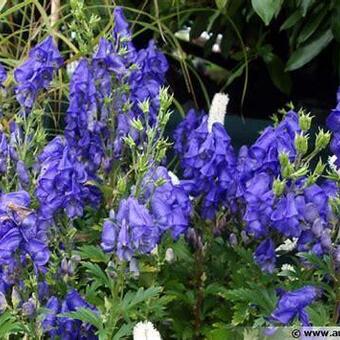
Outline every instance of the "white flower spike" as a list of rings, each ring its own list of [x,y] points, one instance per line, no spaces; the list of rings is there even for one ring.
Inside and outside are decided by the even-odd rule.
[[[208,131],[211,132],[213,124],[216,122],[218,122],[224,125],[224,122],[225,116],[227,112],[227,106],[229,102],[229,98],[228,94],[220,93],[216,93],[213,98],[209,112],[208,123]]]
[[[136,324],[133,330],[133,340],[162,340],[162,339],[159,332],[158,331],[151,322],[147,321],[143,321],[145,322],[140,322]]]

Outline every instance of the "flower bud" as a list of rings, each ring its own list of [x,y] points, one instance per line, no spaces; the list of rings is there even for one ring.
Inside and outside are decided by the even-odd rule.
[[[42,299],[48,298],[49,294],[49,289],[48,285],[46,281],[43,281],[38,283],[38,297],[39,301],[44,300]]]
[[[22,308],[22,314],[25,316],[33,316],[36,310],[36,302],[33,298],[29,298],[29,300],[27,302],[23,303]]]
[[[174,252],[172,248],[167,248],[165,255],[165,261],[169,263],[170,264],[174,262],[175,260],[175,256]]]
[[[308,149],[308,137],[301,134],[296,134],[295,139],[295,147],[297,151],[300,155],[303,155],[307,153]]]
[[[283,152],[279,154],[279,160],[281,167],[282,168],[286,167],[289,163],[289,158],[287,154]]]
[[[321,173],[323,173],[325,168],[325,164],[323,164],[321,159],[320,159],[317,164],[314,171],[314,174],[319,176],[323,174]]]
[[[320,238],[321,244],[324,248],[329,249],[331,246],[331,238],[328,230],[324,230],[321,236],[321,240]]]
[[[109,212],[109,217],[111,220],[115,220],[116,215],[114,210],[112,208]]]
[[[107,274],[112,278],[116,278],[117,274],[115,270],[115,266],[113,261],[109,261],[109,262],[106,269]]]
[[[236,235],[233,233],[232,232],[229,236],[229,242],[231,246],[232,247],[233,247],[237,246],[238,242]]]
[[[131,274],[134,279],[138,279],[140,275],[139,267],[138,262],[135,258],[132,258],[129,263],[129,270]]]
[[[324,227],[321,219],[319,218],[317,218],[314,222],[312,226],[312,231],[316,237],[320,237],[322,232],[324,229]]]
[[[63,258],[61,262],[61,270],[65,275],[68,271],[68,262],[66,258]]]
[[[6,309],[8,306],[7,301],[5,296],[1,291],[0,293],[0,313],[3,313]]]
[[[309,114],[302,113],[299,118],[299,124],[302,131],[308,131],[310,129],[311,125],[312,118]]]
[[[282,176],[285,178],[287,178],[291,176],[294,171],[294,168],[292,164],[290,163],[287,164],[287,165],[282,168],[281,173],[282,171]]]
[[[339,266],[340,264],[340,246],[338,246],[334,251],[333,258],[334,256],[334,262],[337,263],[335,264]]]
[[[138,119],[135,119],[131,120],[131,126],[138,131],[143,131],[144,129],[142,122]]]
[[[282,195],[285,189],[286,183],[286,181],[285,180],[275,179],[273,183],[273,190],[274,194],[278,197]]]
[[[129,134],[128,136],[123,138],[124,142],[132,149],[134,149],[136,146],[136,144],[132,137]]]
[[[246,245],[249,241],[249,238],[246,232],[247,231],[242,230],[244,231],[241,231],[241,236],[242,240]]]
[[[11,295],[11,299],[12,305],[15,309],[20,304],[22,300],[21,301],[21,297],[19,291],[15,288],[17,287],[13,287]]]
[[[317,134],[315,142],[315,146],[316,150],[321,150],[325,148],[326,148],[330,141],[331,136],[330,132],[324,132],[323,128],[322,130],[321,128],[318,134]]]
[[[139,103],[139,107],[144,114],[148,114],[150,110],[150,103],[148,99],[141,102]],[[143,131],[144,128],[141,122],[139,121],[140,123],[138,127],[135,127],[135,129],[139,131]],[[133,125],[133,120],[132,123]]]

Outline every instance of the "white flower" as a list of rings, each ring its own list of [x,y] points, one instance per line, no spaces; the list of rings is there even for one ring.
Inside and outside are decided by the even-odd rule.
[[[174,262],[175,258],[175,254],[172,248],[167,248],[165,255],[165,261],[171,264],[172,263]]]
[[[216,93],[213,98],[211,106],[209,111],[208,124],[208,131],[211,132],[213,124],[216,122],[218,122],[224,125],[224,119],[226,114],[227,108],[227,106],[229,102],[229,98],[228,94],[220,93]]]
[[[133,340],[161,340],[161,338],[160,334],[151,322],[147,321],[143,321],[145,322],[140,322],[136,324],[133,330]]]
[[[280,272],[278,274],[279,276],[286,277],[290,280],[293,281],[297,280],[297,277],[292,273],[296,273],[296,271],[294,267],[290,264],[285,263],[285,264],[282,265],[281,268]]]
[[[297,242],[297,238],[295,238],[292,240],[288,239],[282,244],[278,247],[277,246],[276,251],[288,251],[286,252],[293,250],[296,246]]]
[[[328,164],[331,169],[332,170],[340,175],[340,168],[338,169],[335,163],[336,163],[337,159],[337,156],[335,155],[328,157]]]
[[[290,264],[286,264],[288,263],[284,264],[283,264],[281,268],[281,271],[288,271],[295,272],[295,268]]]
[[[173,172],[169,171],[168,170],[168,174],[171,180],[171,183],[174,185],[178,185],[180,184],[180,180],[179,179]]]

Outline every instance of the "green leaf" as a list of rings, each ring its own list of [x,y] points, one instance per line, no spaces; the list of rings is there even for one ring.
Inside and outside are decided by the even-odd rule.
[[[320,36],[308,44],[304,46],[299,48],[293,52],[287,63],[286,71],[292,71],[300,68],[310,61],[315,57],[330,43],[333,38],[333,35],[330,29],[329,29]]]
[[[286,72],[285,71],[285,65],[281,59],[277,56],[273,54],[271,59],[270,61],[266,63],[269,74],[275,86],[282,92],[288,95],[290,93],[292,84],[290,74]]]
[[[228,326],[222,325],[221,326],[217,328],[210,331],[209,332],[206,336],[207,338],[207,340],[220,340],[231,339],[233,334],[231,334],[231,330],[226,327]]]
[[[325,17],[328,11],[328,10],[327,6],[322,10],[317,12],[317,14],[309,20],[308,19],[306,23],[299,34],[297,38],[297,42],[298,46],[304,42],[310,37],[311,37],[313,33],[317,30],[320,25],[322,21]]]
[[[332,16],[331,23],[332,32],[337,42],[340,42],[340,0],[337,0],[334,8]]]
[[[6,4],[7,0],[0,0],[0,12]]]
[[[101,319],[100,315],[89,309],[85,308],[80,308],[75,311],[70,312],[66,313],[58,314],[59,317],[68,317],[76,320],[80,320],[86,323],[90,324],[94,326],[100,331],[103,327],[103,323]]]
[[[280,28],[280,31],[288,29],[295,25],[301,18],[301,14],[300,11],[296,10],[298,11],[293,12],[285,21]]]
[[[14,317],[8,312],[6,312],[0,316],[0,338],[2,339],[7,338],[7,336],[11,334],[15,334],[19,332],[23,329],[22,325],[16,321]]]
[[[142,286],[141,288],[139,288],[137,292],[134,292],[130,291],[126,293],[123,299],[122,304],[123,310],[127,310],[132,308],[141,303],[158,296],[162,290],[162,288],[160,287],[151,287],[145,290]]]
[[[302,16],[304,17],[307,13],[308,10],[315,1],[316,0],[302,0],[301,3]]]
[[[228,2],[228,0],[215,0],[216,6],[219,10],[223,10],[226,6],[226,5]]]
[[[79,248],[75,253],[79,255],[81,258],[85,259],[89,259],[94,262],[102,262],[107,263],[109,260],[109,256],[104,253],[100,248],[92,245],[84,245]]]
[[[123,324],[114,336],[113,339],[114,340],[118,340],[131,334],[133,325]]]
[[[281,0],[252,0],[252,6],[254,10],[261,18],[265,24],[265,25],[269,25],[269,24],[273,18],[275,16],[279,13],[283,1]]]
[[[307,308],[310,319],[313,325],[313,326],[320,327],[329,325],[330,318],[330,314],[327,310],[325,305],[321,303],[317,303],[319,304],[312,304],[314,305]]]
[[[236,304],[234,307],[234,311],[232,319],[232,324],[235,326],[241,324],[249,318],[249,308],[248,304]]]
[[[86,262],[82,265],[88,270],[86,270],[89,274],[93,274],[92,275],[95,280],[98,280],[98,284],[99,283],[105,286],[110,287],[111,283],[110,280],[107,275],[100,267],[98,264],[90,263],[91,262]]]

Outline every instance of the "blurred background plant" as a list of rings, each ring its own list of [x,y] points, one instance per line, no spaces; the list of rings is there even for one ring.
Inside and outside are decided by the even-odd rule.
[[[182,106],[207,107],[214,92],[225,91],[231,94],[230,112],[252,118],[267,118],[280,106],[284,105],[289,99],[313,111],[318,121],[323,121],[327,112],[334,104],[334,94],[339,81],[340,1],[290,0],[246,0],[166,0],[122,1],[96,0],[80,1],[2,0],[0,4],[0,62],[11,67],[19,65],[32,45],[43,38],[47,33],[53,32],[69,65],[95,46],[100,36],[108,35],[113,26],[112,9],[115,4],[122,6],[133,26],[135,45],[142,45],[153,37],[168,56],[171,67],[167,78],[174,92],[178,110],[183,114]],[[59,102],[67,90],[63,85],[60,73],[57,86],[52,89],[59,104],[53,109],[57,121],[62,108]]]

